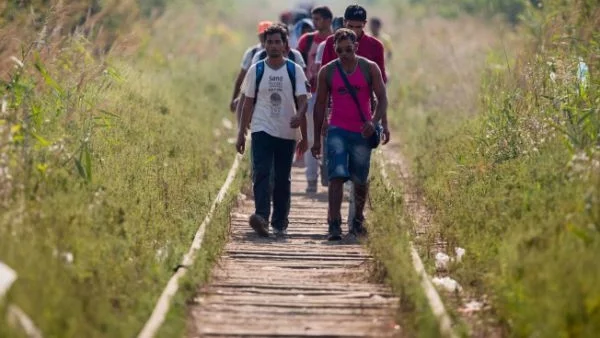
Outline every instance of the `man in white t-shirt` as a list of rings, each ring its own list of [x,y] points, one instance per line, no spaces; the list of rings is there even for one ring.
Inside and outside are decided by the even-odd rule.
[[[301,54],[298,50],[294,49],[288,48],[287,53],[284,52],[284,56],[301,66],[302,70],[305,71],[306,69],[306,65]],[[260,61],[265,59],[267,57],[267,53],[264,47],[264,36],[262,37],[263,45],[254,52],[252,57],[249,59],[248,68],[244,71],[244,75],[246,74],[247,70],[251,65],[255,64]],[[238,102],[236,109],[235,108],[238,122],[240,120],[242,105],[245,97],[244,94],[244,85],[241,85],[241,90],[239,98],[240,99],[235,101]],[[287,31],[284,25],[277,24],[284,28],[287,33]],[[289,38],[289,31],[287,37]]]
[[[301,67],[283,56],[288,48],[287,34],[283,27],[273,24],[264,33],[267,58],[251,66],[244,80],[244,98],[241,121],[236,144],[237,152],[244,154],[248,126],[251,130],[251,152],[253,175],[253,188],[255,204],[255,212],[249,219],[251,227],[261,236],[269,236],[268,226],[272,199],[273,209],[271,225],[276,236],[286,236],[291,196],[291,183],[290,179],[293,157],[296,150],[303,152],[307,150],[306,120],[307,98],[306,77]],[[272,167],[274,180],[271,194],[269,178]],[[302,137],[296,146],[299,126]]]
[[[251,46],[246,50],[242,58],[241,67],[237,77],[234,85],[232,97],[230,103],[230,110],[232,113],[236,111],[238,100],[240,94],[240,90],[242,82],[245,77],[248,70],[253,63],[252,62],[253,57],[257,54],[263,49],[264,41],[263,33],[267,28],[273,24],[271,21],[262,21],[258,23],[257,31],[259,42],[258,44]],[[239,116],[237,118],[239,121]]]

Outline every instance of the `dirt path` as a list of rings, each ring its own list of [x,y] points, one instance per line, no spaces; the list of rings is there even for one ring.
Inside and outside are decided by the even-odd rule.
[[[303,169],[294,168],[292,175],[292,204],[287,239],[260,238],[248,227],[247,220],[253,209],[253,201],[247,198],[232,212],[230,240],[219,263],[214,269],[211,283],[200,291],[189,309],[188,337],[211,336],[331,336],[346,337],[399,335],[400,331],[394,320],[398,300],[386,286],[370,282],[368,271],[372,259],[361,245],[355,242],[329,243],[325,239],[327,205],[325,188],[320,187],[318,194],[310,196],[304,194],[305,181]]]

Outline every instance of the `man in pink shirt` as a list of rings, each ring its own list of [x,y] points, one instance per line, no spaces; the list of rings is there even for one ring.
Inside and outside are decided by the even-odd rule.
[[[311,92],[312,96],[308,103],[307,117],[307,129],[309,142],[311,142],[314,136],[313,111],[315,102],[316,80],[319,67],[315,62],[318,46],[322,42],[326,40],[333,33],[331,24],[333,17],[332,11],[326,6],[320,6],[314,8],[311,13],[313,21],[316,31],[304,34],[299,40],[297,48],[302,55],[307,66],[306,70],[306,74],[311,87]],[[304,155],[304,161],[306,165],[307,193],[317,193],[318,167],[318,160],[311,155],[308,151]]]
[[[370,166],[371,147],[369,139],[375,131],[375,125],[385,116],[388,104],[385,86],[382,73],[376,63],[356,55],[358,36],[351,30],[342,28],[334,34],[334,45],[338,58],[322,67],[318,75],[317,100],[314,112],[315,130],[321,130],[328,101],[331,96],[331,113],[326,140],[329,186],[329,211],[328,216],[329,240],[340,240],[342,232],[341,227],[341,207],[344,181],[353,181],[355,206],[354,215],[350,223],[350,233],[359,236],[365,234],[363,211],[368,190],[368,177]],[[321,138],[319,133],[315,133],[311,152],[317,158],[321,156]],[[371,115],[371,100],[373,92],[378,100],[375,114]]]
[[[369,35],[364,31],[367,21],[367,12],[361,5],[349,5],[344,12],[344,27],[354,31],[358,39],[357,42],[358,47],[356,54],[376,63],[381,71],[384,83],[387,83],[387,78],[385,64],[385,53],[383,44],[377,39]],[[322,59],[322,65],[325,65],[337,58],[334,48],[334,41],[332,35],[326,41]],[[382,117],[383,135],[383,144],[388,143],[390,134],[388,128],[387,115]]]
[[[344,27],[354,31],[358,39],[358,48],[356,54],[376,63],[381,71],[384,82],[387,83],[387,77],[385,65],[385,53],[383,44],[377,39],[365,33],[365,28],[367,21],[367,13],[365,9],[358,5],[349,5],[344,12]],[[326,40],[322,60],[322,66],[337,58],[334,48],[333,38],[331,37]],[[383,116],[381,123],[383,128],[383,137],[382,144],[388,143],[390,139],[390,135],[387,118],[387,114]],[[354,218],[353,209],[354,202],[352,198],[352,184],[347,185],[350,189],[350,195],[349,199],[350,205],[350,209],[348,217],[348,224]]]

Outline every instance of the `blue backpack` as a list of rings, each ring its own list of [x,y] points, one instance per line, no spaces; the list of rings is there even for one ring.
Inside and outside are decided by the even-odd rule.
[[[298,105],[296,95],[296,67],[295,69],[296,64],[287,58],[286,63],[286,67],[288,75],[292,85],[293,94],[294,102],[296,109],[298,109]],[[254,104],[256,104],[258,94],[259,86],[264,74],[265,66],[265,60],[260,60],[256,65],[255,93],[254,98]]]

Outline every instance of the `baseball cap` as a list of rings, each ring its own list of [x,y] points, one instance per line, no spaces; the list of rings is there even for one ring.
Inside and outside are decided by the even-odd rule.
[[[260,21],[258,25],[257,32],[258,34],[262,34],[266,29],[272,25],[273,25],[273,22],[269,21]]]
[[[344,19],[347,20],[366,21],[367,17],[367,13],[365,9],[362,6],[358,5],[351,5],[346,8],[344,15]]]

